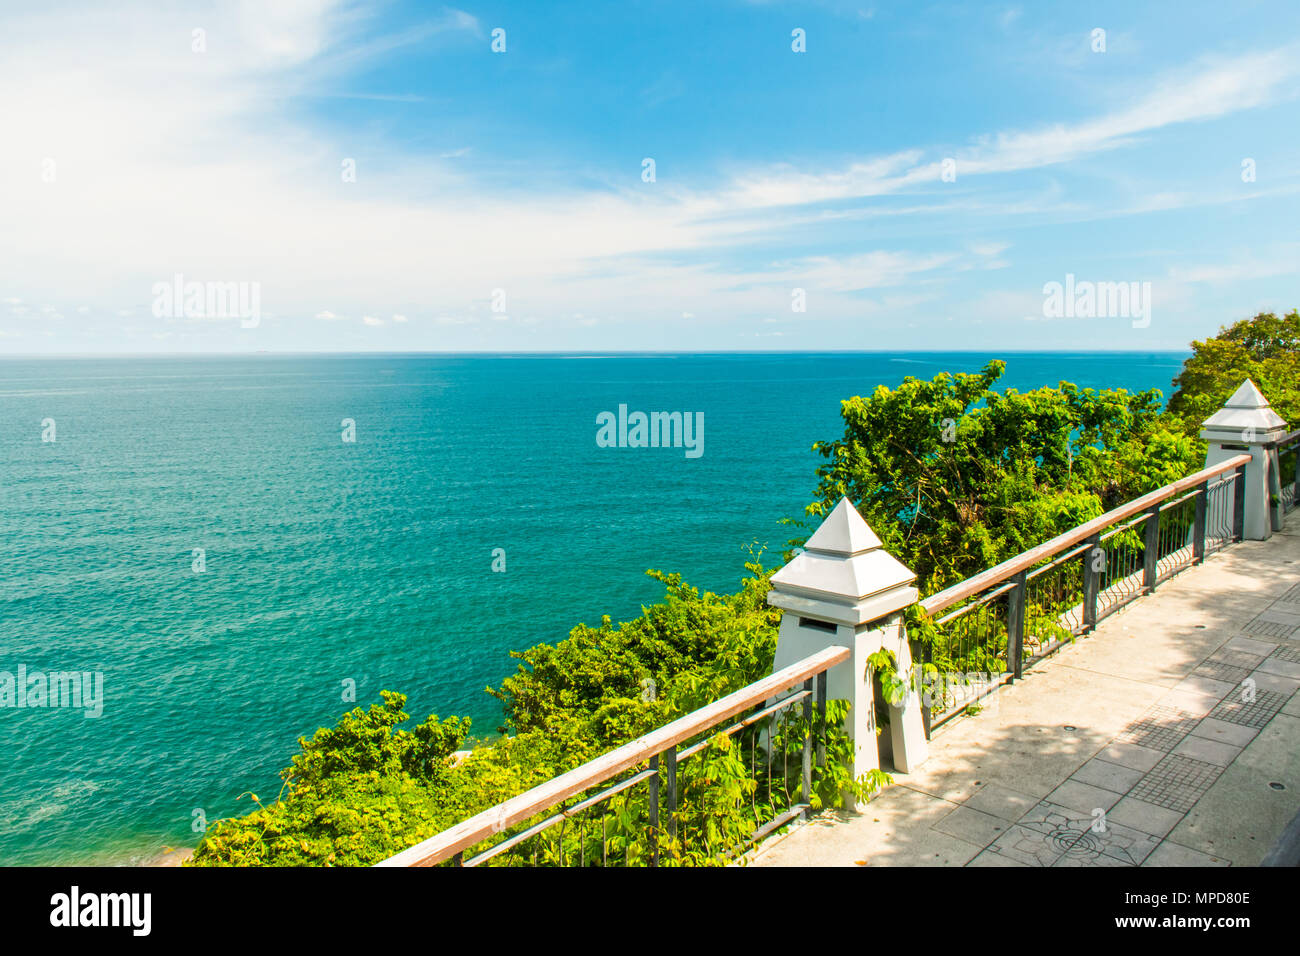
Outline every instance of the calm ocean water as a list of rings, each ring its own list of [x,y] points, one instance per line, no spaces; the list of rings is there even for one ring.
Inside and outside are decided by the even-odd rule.
[[[481,733],[494,731],[500,711],[482,689],[514,670],[508,651],[562,639],[575,623],[632,617],[662,593],[645,568],[681,571],[696,587],[734,590],[752,541],[779,552],[792,533],[779,519],[801,516],[816,487],[813,441],[840,436],[839,400],[909,376],[979,369],[991,356],[971,354],[806,354],[630,356],[293,356],[0,360],[0,669],[103,671],[105,709],[98,720],[71,709],[0,709],[0,863],[140,861],[168,846],[194,845],[194,810],[211,819],[252,808],[243,791],[272,798],[298,738],[345,712],[341,683],[350,678],[363,705],[387,688],[406,692],[413,715],[468,713]],[[1168,389],[1184,354],[1011,354],[1003,385],[1024,389],[1068,379],[1084,386]],[[680,449],[599,448],[595,417],[622,404],[631,410],[703,412],[704,454],[692,460]],[[342,441],[342,419],[355,420],[356,442]],[[506,573],[491,571],[496,548],[505,549]],[[45,419],[54,419],[56,442],[41,441]],[[192,570],[197,548],[204,549],[205,572]]]

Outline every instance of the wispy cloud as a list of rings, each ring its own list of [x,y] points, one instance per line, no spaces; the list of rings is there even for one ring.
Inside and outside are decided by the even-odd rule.
[[[562,324],[574,315],[616,314],[619,321],[652,320],[657,315],[767,315],[785,308],[792,284],[818,290],[820,306],[810,317],[860,315],[864,292],[908,286],[919,293],[959,272],[1005,267],[1006,239],[936,234],[923,250],[896,236],[854,238],[855,224],[878,218],[905,221],[981,212],[1090,212],[1055,184],[1018,185],[1018,199],[950,190],[941,180],[943,158],[955,157],[960,182],[1066,164],[1131,146],[1167,127],[1210,120],[1295,97],[1300,58],[1291,46],[1206,61],[1154,80],[1137,100],[1087,118],[992,131],[955,146],[926,141],[880,153],[741,167],[719,181],[716,169],[699,169],[659,183],[592,186],[521,174],[510,193],[475,179],[481,151],[451,143],[417,151],[390,136],[323,125],[291,108],[296,96],[326,96],[426,104],[421,93],[355,91],[340,81],[400,49],[482,39],[484,26],[470,13],[448,7],[411,26],[387,30],[360,5],[340,1],[268,7],[250,2],[207,11],[205,54],[191,52],[192,15],[134,6],[135,19],[97,11],[15,14],[0,41],[0,115],[5,116],[8,148],[0,163],[0,199],[14,228],[0,233],[0,255],[22,282],[15,290],[37,301],[55,296],[147,313],[148,287],[171,274],[261,282],[267,310],[283,316],[335,320],[317,332],[362,335],[364,326],[476,325],[486,317],[492,289],[506,288],[513,306],[503,326],[537,315]],[[669,69],[630,91],[652,107],[683,99],[681,79]],[[800,249],[787,237],[815,235],[820,227],[838,227],[851,238],[832,249]],[[1160,209],[1203,200],[1203,194],[1172,190],[1146,200]],[[338,171],[345,158],[357,162],[357,182],[343,182]],[[45,159],[57,164],[53,183],[38,180]]]

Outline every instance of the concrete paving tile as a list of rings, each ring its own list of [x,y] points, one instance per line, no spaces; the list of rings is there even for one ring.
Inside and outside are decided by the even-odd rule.
[[[1300,717],[1300,694],[1294,694],[1282,708],[1280,713],[1295,717]]]
[[[993,815],[1010,822],[1016,821],[1039,802],[1039,798],[996,784],[987,784],[964,802],[963,806]]]
[[[1022,867],[1026,864],[986,849],[965,865],[969,867]]]
[[[1008,820],[965,806],[959,806],[933,827],[938,830],[982,848],[989,845],[1011,825]]]
[[[1192,732],[1193,736],[1201,737],[1239,747],[1243,747],[1253,739],[1258,731],[1254,728],[1235,724],[1212,717],[1205,717]]]
[[[1058,858],[1051,866],[1055,868],[1113,867],[1132,867],[1137,864],[1123,861],[1117,858],[1100,854],[1094,854],[1082,855],[1067,853]]]
[[[1082,813],[1091,814],[1095,809],[1108,810],[1120,799],[1120,794],[1071,779],[1066,781],[1049,795],[1047,801]]]
[[[1248,672],[1255,669],[1266,657],[1260,654],[1248,653],[1238,650],[1234,650],[1224,646],[1215,651],[1206,661],[1220,663],[1236,667],[1245,668]]]
[[[1118,764],[1124,767],[1141,771],[1146,771],[1155,766],[1164,755],[1162,751],[1132,743],[1113,742],[1097,754],[1096,759]]]
[[[1265,690],[1277,693],[1290,695],[1300,689],[1300,678],[1294,678],[1267,671],[1262,664],[1260,668],[1253,672],[1249,679],[1254,680],[1257,690]]]
[[[1258,670],[1275,675],[1292,679],[1300,679],[1300,663],[1284,660],[1277,657],[1270,657],[1260,664]]]
[[[1233,761],[1243,748],[1239,746],[1213,740],[1200,736],[1192,736],[1185,738],[1171,753],[1189,757],[1219,766],[1225,767]]]
[[[1204,717],[1221,698],[1210,694],[1188,689],[1174,691],[1172,690],[1157,700],[1157,706],[1176,709],[1184,712],[1194,717]]]
[[[1121,794],[1126,793],[1143,775],[1143,771],[1129,768],[1098,759],[1094,759],[1087,762],[1074,773],[1070,779]]]
[[[1300,614],[1275,605],[1266,609],[1259,614],[1257,620],[1267,621],[1288,625],[1293,627],[1300,626]]]
[[[1230,865],[1228,861],[1178,844],[1166,839],[1140,864],[1145,867],[1200,867],[1204,866],[1225,867]]]
[[[1192,674],[1171,688],[1172,693],[1188,692],[1212,697],[1215,701],[1220,700],[1234,689],[1235,683]]]
[[[1235,650],[1263,657],[1267,657],[1275,648],[1277,644],[1244,637],[1236,637],[1226,643],[1224,647],[1230,650]]]
[[[1127,795],[1107,812],[1107,820],[1134,829],[1159,837],[1163,836],[1182,820],[1184,813],[1153,805]]]

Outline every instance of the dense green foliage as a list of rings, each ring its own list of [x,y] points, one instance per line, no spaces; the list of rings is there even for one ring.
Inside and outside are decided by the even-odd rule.
[[[284,772],[280,798],[243,817],[218,821],[209,828],[192,861],[193,865],[358,865],[374,862],[771,672],[778,614],[764,602],[769,575],[755,559],[740,591],[733,595],[701,594],[672,575],[649,572],[666,586],[666,599],[625,624],[575,627],[568,640],[516,653],[520,669],[493,692],[505,706],[507,736],[459,761],[451,759],[469,732],[469,720],[433,716],[409,733],[398,726],[408,719],[403,695],[384,692],[384,703],[346,713],[335,727],[320,729]],[[755,822],[799,796],[797,776],[780,775],[772,795],[761,794],[752,770],[738,755],[747,747],[762,746],[774,756],[802,746],[802,726],[794,720],[775,740],[763,743],[752,733],[730,740],[722,736],[702,754],[681,764],[681,845],[664,849],[670,861],[704,863],[757,827]],[[644,819],[645,787],[637,787],[615,803],[624,825],[610,830],[610,850],[620,859],[633,862],[646,852],[644,835],[633,819]],[[814,778],[813,805],[837,801],[844,790],[865,794],[864,783],[849,780],[844,770],[848,741],[837,729],[829,735],[827,767]]]
[[[1293,310],[1281,318],[1272,313],[1264,313],[1222,329],[1217,336],[1192,343],[1193,353],[1174,382],[1176,390],[1169,401],[1169,411],[1190,434],[1196,434],[1204,420],[1218,410],[1247,377],[1253,380],[1278,414],[1293,427],[1300,427],[1300,310]]]
[[[937,591],[1195,469],[1202,459],[1196,445],[1161,414],[1160,393],[1081,389],[1069,383],[1025,392],[992,390],[1006,363],[994,360],[980,374],[941,374],[929,381],[907,378],[897,388],[879,387],[869,396],[843,401],[844,437],[813,446],[829,461],[818,470],[821,482],[809,515],[823,515],[847,494],[890,552],[917,572],[923,592]]]
[[[214,822],[196,852],[192,865],[360,865],[374,862],[770,673],[779,615],[765,603],[769,573],[756,557],[734,595],[701,594],[674,575],[650,572],[666,589],[665,599],[629,622],[575,627],[566,640],[517,652],[518,669],[490,692],[504,707],[503,738],[456,757],[470,731],[468,719],[432,717],[407,732],[404,696],[385,691],[382,703],[345,714],[334,727],[318,730],[283,772],[280,796],[246,816]],[[1195,430],[1249,376],[1289,422],[1300,421],[1300,314],[1281,318],[1265,313],[1195,345],[1166,413],[1161,411],[1159,393],[1080,389],[1070,383],[1025,392],[993,390],[1006,365],[993,361],[979,374],[942,374],[929,381],[912,379],[843,402],[844,436],[813,446],[825,459],[810,516],[822,515],[847,494],[893,554],[917,571],[924,592],[936,591],[1199,467],[1203,458]],[[804,729],[800,712],[768,738],[755,727],[730,738],[721,735],[680,767],[679,841],[659,843],[665,864],[715,864],[760,824],[800,799],[819,807],[837,803],[845,792],[864,797],[884,781],[848,779],[850,741],[838,728],[844,702],[828,707],[827,754],[809,795],[799,793]],[[494,861],[554,863],[607,858],[611,865],[646,861],[647,788],[637,785],[611,800],[597,843],[586,825],[529,841]],[[1005,665],[1005,643],[981,649],[982,658],[945,659],[933,626],[916,607],[909,609],[909,632],[935,649],[933,668],[997,670]],[[905,679],[884,656],[872,661],[886,697],[901,695]],[[1060,608],[1038,609],[1050,624]]]

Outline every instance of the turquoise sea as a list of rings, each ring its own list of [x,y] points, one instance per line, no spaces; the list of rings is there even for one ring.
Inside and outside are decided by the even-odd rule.
[[[1066,379],[1089,387],[1168,388],[1184,354],[924,353],[598,355],[397,355],[0,359],[0,671],[102,671],[103,715],[89,720],[79,710],[0,707],[0,863],[140,862],[169,846],[193,846],[195,810],[211,819],[250,809],[244,790],[270,799],[298,738],[345,712],[344,681],[355,681],[357,702],[368,705],[385,688],[406,692],[413,714],[470,714],[479,732],[493,733],[499,711],[482,689],[514,670],[508,651],[562,639],[576,622],[629,618],[662,593],[644,569],[678,571],[702,589],[734,590],[752,542],[779,553],[792,532],[779,519],[800,516],[816,487],[814,441],[840,435],[839,400],[912,376],[976,370],[994,356],[1010,361],[1001,385],[1025,389]],[[601,448],[596,443],[597,415],[637,410],[703,412],[703,455],[692,459],[680,448]],[[506,572],[493,572],[494,549],[504,549]],[[343,419],[355,421],[355,442],[343,441]]]

